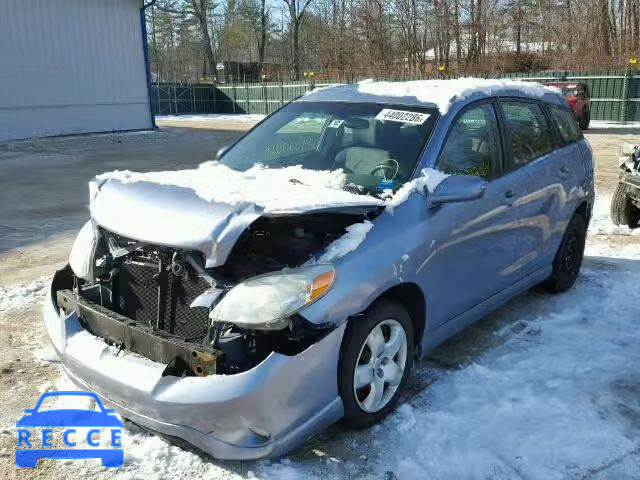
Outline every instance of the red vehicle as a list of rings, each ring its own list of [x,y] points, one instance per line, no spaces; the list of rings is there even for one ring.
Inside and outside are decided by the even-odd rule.
[[[582,130],[588,129],[590,120],[590,100],[588,87],[585,83],[575,82],[557,82],[555,83],[546,83],[545,85],[559,88],[567,101],[569,106],[573,112],[579,125]]]

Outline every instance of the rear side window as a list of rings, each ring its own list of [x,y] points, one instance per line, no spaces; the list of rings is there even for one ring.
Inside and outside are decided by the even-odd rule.
[[[558,131],[563,144],[564,145],[574,142],[582,138],[582,135],[574,115],[571,111],[556,107],[550,106],[549,111],[553,122]]]
[[[493,107],[489,102],[475,107],[471,107],[457,118],[450,130],[438,160],[437,167],[445,173],[455,175],[472,175],[487,178],[493,177],[498,173],[501,162],[500,141],[497,122]]]
[[[513,161],[516,167],[524,165],[553,149],[551,131],[541,106],[535,103],[512,101],[500,102],[503,112],[506,125],[510,138]]]

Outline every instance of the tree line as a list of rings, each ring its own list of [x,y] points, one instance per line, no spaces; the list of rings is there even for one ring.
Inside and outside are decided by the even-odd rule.
[[[348,81],[371,77],[393,79],[455,74],[496,74],[520,71],[600,69],[625,67],[640,51],[640,0],[219,0],[159,0],[146,12],[152,73],[158,81],[168,82],[290,80],[302,79]]]

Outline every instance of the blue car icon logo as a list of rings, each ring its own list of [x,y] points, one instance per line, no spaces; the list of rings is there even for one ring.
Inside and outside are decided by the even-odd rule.
[[[122,423],[115,415],[113,409],[106,409],[95,393],[81,391],[44,392],[33,409],[25,409],[25,415],[15,424],[18,428],[18,447],[15,452],[15,462],[18,467],[25,468],[31,468],[36,466],[39,459],[43,458],[62,459],[76,459],[99,458],[105,467],[116,468],[122,466],[124,462],[124,452],[121,447],[120,438]],[[42,410],[40,408],[44,400],[50,397],[61,397],[68,396],[89,397],[95,400],[100,411],[77,409],[64,409]],[[52,444],[53,432],[51,427],[65,427],[62,437],[65,446],[70,448],[60,449],[54,449]],[[110,429],[110,442],[98,439],[100,428]],[[73,428],[67,427],[90,427],[84,438]],[[34,435],[34,431],[28,429],[32,427],[43,427],[41,440]],[[73,448],[85,439],[88,448]],[[111,448],[104,448],[101,442],[110,443]]]

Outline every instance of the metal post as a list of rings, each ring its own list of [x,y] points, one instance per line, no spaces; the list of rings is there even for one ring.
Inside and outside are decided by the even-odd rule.
[[[622,106],[620,112],[621,119],[620,120],[622,124],[626,124],[627,120],[626,119],[627,106],[629,95],[629,83],[630,69],[627,67],[625,71],[623,86],[623,91]]]
[[[280,87],[280,106],[282,107],[284,104],[284,87],[282,82],[281,80],[279,85]]]
[[[216,93],[216,88],[215,84],[211,84],[212,88],[213,107],[212,110],[214,110],[210,113],[217,113]]]
[[[194,84],[191,85],[192,91],[193,110],[194,112],[192,113],[198,113],[196,105],[196,98],[195,91],[196,85]]]
[[[176,84],[174,82],[173,86],[174,94],[174,106],[175,112],[174,112],[177,116],[178,112],[177,99],[176,87]]]
[[[267,115],[269,114],[268,109],[267,93],[266,88],[264,84],[264,78],[262,81],[262,90],[264,102],[264,114]]]
[[[236,106],[237,98],[236,85],[237,84],[233,83],[233,104],[232,102],[233,108],[233,113],[236,113]]]
[[[244,84],[245,86],[245,103],[246,107],[245,109],[245,113],[251,113],[249,110],[249,96],[248,91],[249,93],[247,82],[246,84],[246,80]]]

